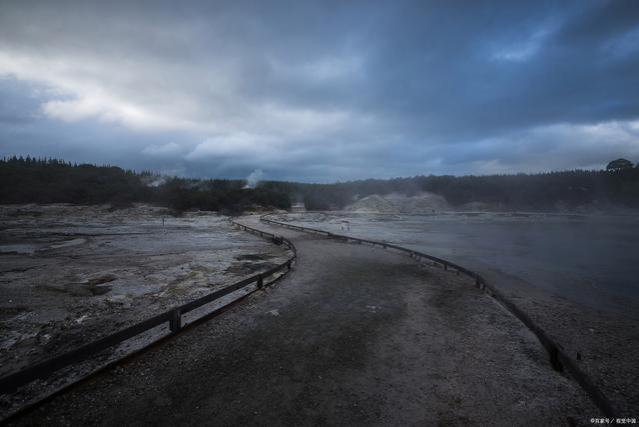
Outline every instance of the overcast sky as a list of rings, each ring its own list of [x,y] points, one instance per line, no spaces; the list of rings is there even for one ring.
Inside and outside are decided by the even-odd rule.
[[[258,168],[264,178],[327,182],[357,178],[407,176],[422,174],[479,174],[601,167],[618,156],[639,162],[639,1],[418,1],[250,1],[154,2],[0,0],[0,155],[50,156],[74,161],[105,163],[187,176],[216,177],[244,177]]]

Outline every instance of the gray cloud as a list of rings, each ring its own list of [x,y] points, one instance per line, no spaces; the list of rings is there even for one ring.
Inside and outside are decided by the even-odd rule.
[[[0,155],[18,153],[53,156],[198,176],[246,177],[254,169],[263,169],[265,178],[328,181],[374,176],[384,177],[434,173],[480,173],[546,170],[550,168],[596,167],[622,155],[639,161],[639,7],[635,1],[616,1],[532,2],[336,2],[251,1],[185,2],[44,2],[4,1],[0,6]]]

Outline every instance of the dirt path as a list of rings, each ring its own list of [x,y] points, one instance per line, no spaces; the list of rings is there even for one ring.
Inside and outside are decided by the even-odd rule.
[[[16,421],[15,425],[239,425],[430,425],[435,424],[568,425],[571,418],[583,425],[599,413],[575,383],[552,370],[539,343],[514,318],[466,280],[442,270],[419,266],[409,258],[371,247],[343,243],[260,224],[255,217],[243,222],[290,237],[298,248],[298,261],[290,275],[264,293],[258,293],[244,304],[76,387]]]

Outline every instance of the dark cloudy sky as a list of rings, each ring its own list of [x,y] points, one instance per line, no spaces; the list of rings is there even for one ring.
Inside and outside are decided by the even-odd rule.
[[[524,172],[571,168],[598,168],[618,156],[639,162],[639,1],[414,1],[250,1],[154,2],[0,0],[0,155],[27,154],[118,165],[189,176],[243,177],[260,168],[265,178],[328,182],[355,178],[443,174]]]

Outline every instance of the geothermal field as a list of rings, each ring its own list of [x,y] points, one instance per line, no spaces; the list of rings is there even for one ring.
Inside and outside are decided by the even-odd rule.
[[[0,275],[0,377],[80,346],[281,263],[291,256],[287,249],[234,228],[227,217],[208,212],[192,211],[174,217],[167,209],[141,204],[126,209],[113,209],[108,206],[34,205],[1,206]],[[454,212],[442,198],[424,194],[413,197],[370,197],[337,212],[270,213],[272,220],[324,230],[333,233],[392,243],[440,257],[477,271],[526,313],[564,349],[623,412],[630,412],[639,405],[635,380],[639,375],[636,359],[638,338],[639,288],[635,279],[639,273],[639,253],[634,248],[639,238],[639,219],[628,215],[547,214],[518,212]],[[157,339],[164,331],[156,331],[119,345],[91,359],[61,371],[45,381],[36,381],[0,401],[0,416],[6,416],[17,409]],[[256,215],[248,219],[254,227],[264,226]],[[269,315],[280,316],[275,309]]]
[[[166,209],[142,205],[113,211],[106,206],[73,206],[61,205],[24,205],[0,207],[0,296],[0,376],[92,341],[180,304],[187,302],[280,263],[287,258],[286,250],[245,232],[233,229],[227,218],[213,213],[190,212],[178,217],[170,216]],[[27,390],[13,400],[0,402],[3,413],[11,408],[16,399],[28,399],[31,391]],[[99,364],[117,355],[109,353],[93,364]],[[40,393],[47,387],[36,383],[32,388]],[[125,348],[114,351],[125,354],[129,349]],[[82,368],[73,370],[74,374],[82,373]]]
[[[629,411],[639,406],[639,393],[636,383],[639,372],[636,359],[639,349],[639,252],[636,248],[639,241],[639,219],[635,216],[627,216],[501,212],[467,212],[439,211],[444,206],[435,200],[436,204],[420,202],[387,203],[389,198],[374,197],[343,212],[314,212],[270,215],[271,219],[339,234],[397,244],[452,261],[478,272],[509,297],[573,356],[607,394]],[[437,213],[408,215],[406,205],[421,207],[417,211]]]

